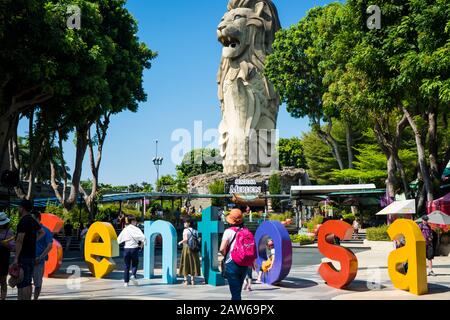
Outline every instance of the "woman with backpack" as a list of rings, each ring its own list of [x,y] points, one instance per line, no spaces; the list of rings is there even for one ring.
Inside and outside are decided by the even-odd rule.
[[[182,254],[181,252],[180,269],[179,274],[184,276],[184,285],[188,285],[188,275],[190,278],[190,283],[195,286],[195,277],[201,276],[201,267],[199,255],[200,247],[201,247],[199,239],[197,230],[193,229],[193,223],[191,219],[187,218],[184,222],[183,240],[178,243],[178,245],[183,245]]]
[[[232,209],[226,219],[226,221],[232,226],[224,232],[220,248],[220,252],[224,258],[222,266],[222,273],[228,281],[229,286],[232,297],[232,300],[242,300],[241,295],[242,289],[249,267],[253,265],[256,258],[256,246],[254,238],[252,234],[244,225],[244,221],[242,211],[238,209]]]

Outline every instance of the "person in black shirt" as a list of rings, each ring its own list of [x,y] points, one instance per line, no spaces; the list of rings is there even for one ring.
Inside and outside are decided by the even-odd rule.
[[[18,292],[18,300],[31,300],[32,292],[32,277],[34,269],[36,254],[36,241],[45,235],[45,234],[40,225],[30,214],[33,207],[32,203],[27,200],[22,200],[19,207],[19,213],[21,218],[17,226],[16,249],[14,264],[18,264],[23,270],[24,276],[22,282],[17,284]]]
[[[66,243],[66,251],[68,251],[70,250],[70,246],[72,238],[73,229],[73,225],[72,225],[70,220],[67,220],[64,226],[64,230]]]

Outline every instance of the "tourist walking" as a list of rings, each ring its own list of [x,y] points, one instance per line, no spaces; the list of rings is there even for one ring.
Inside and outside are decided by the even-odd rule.
[[[40,225],[42,229],[45,233],[45,235],[36,241],[36,256],[34,269],[33,273],[34,295],[34,300],[38,300],[42,289],[43,278],[44,274],[45,264],[48,259],[48,254],[52,248],[53,240],[53,235],[51,231],[47,228],[41,224],[41,214],[38,210],[33,210],[32,213],[33,216]]]
[[[18,265],[23,271],[23,278],[21,282],[17,284],[18,292],[18,300],[31,300],[32,292],[32,280],[36,256],[36,241],[41,239],[46,234],[38,222],[32,217],[30,213],[33,208],[33,206],[31,202],[27,200],[22,200],[19,206],[19,210],[20,220],[17,226],[16,247],[16,251],[13,265]]]
[[[198,235],[198,231],[194,229],[193,221],[188,217],[184,222],[183,239],[177,245],[183,245],[181,256],[179,274],[184,277],[184,285],[188,285],[188,277],[190,277],[190,281],[191,285],[195,285],[195,277],[201,276],[201,266],[200,262],[199,253],[201,247]]]
[[[244,281],[248,271],[248,267],[252,266],[256,258],[256,246],[254,238],[250,231],[244,226],[244,221],[242,211],[238,209],[232,209],[226,219],[226,221],[232,226],[224,232],[220,248],[220,253],[223,255],[224,259],[222,263],[222,272],[228,281],[229,286],[232,298],[232,300],[241,300],[241,294]]]
[[[359,222],[356,218],[353,222],[353,230],[354,230],[353,234],[353,238],[355,239],[359,238],[358,237],[360,226]]]
[[[428,266],[430,271],[428,272],[428,276],[436,276],[436,275],[433,271],[433,262],[432,262],[434,258],[433,237],[433,233],[431,228],[429,224],[428,223],[429,218],[426,214],[422,217],[422,221],[419,226],[423,236],[424,236],[426,243],[426,258],[428,261]]]
[[[91,225],[91,223],[88,223],[83,229],[80,233],[80,253],[82,258],[84,259],[84,252],[85,242],[86,236]]]
[[[70,219],[68,219],[65,224],[64,227],[64,232],[66,244],[66,251],[69,251],[72,238],[73,229],[73,225],[71,223]]]
[[[130,279],[130,268],[132,273],[131,280],[134,285],[138,285],[137,277],[137,273],[139,262],[139,252],[145,244],[145,236],[141,230],[141,229],[137,227],[137,221],[134,216],[130,215],[127,219],[127,225],[121,232],[118,237],[118,243],[120,244],[124,243],[124,260],[125,264],[124,277],[124,286],[128,287]]]
[[[7,295],[7,279],[9,267],[10,257],[10,253],[14,248],[15,244],[14,239],[14,234],[10,228],[10,220],[5,212],[0,212],[0,285],[1,291],[0,300],[5,300]]]

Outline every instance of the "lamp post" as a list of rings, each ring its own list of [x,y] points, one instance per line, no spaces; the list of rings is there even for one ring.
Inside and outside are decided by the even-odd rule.
[[[156,191],[158,191],[157,183],[158,183],[159,179],[159,167],[162,165],[163,159],[162,157],[158,157],[158,140],[155,141],[156,145],[156,153],[154,159],[153,157],[153,162],[155,166],[157,173],[156,187],[157,189]]]

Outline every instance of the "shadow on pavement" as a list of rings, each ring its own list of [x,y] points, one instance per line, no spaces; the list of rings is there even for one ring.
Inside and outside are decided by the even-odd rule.
[[[436,294],[440,294],[450,292],[450,288],[449,287],[437,284],[429,283],[428,286],[429,291],[428,293],[429,295]]]
[[[287,278],[284,280],[278,285],[276,287],[292,289],[297,289],[313,287],[318,285],[318,283],[310,280],[295,278]]]
[[[373,289],[368,287],[367,282],[368,281],[354,280],[350,285],[343,289],[342,288],[343,291],[352,292],[362,292],[373,291]],[[381,290],[387,287],[384,287],[386,286],[381,285],[380,284],[377,290]]]

